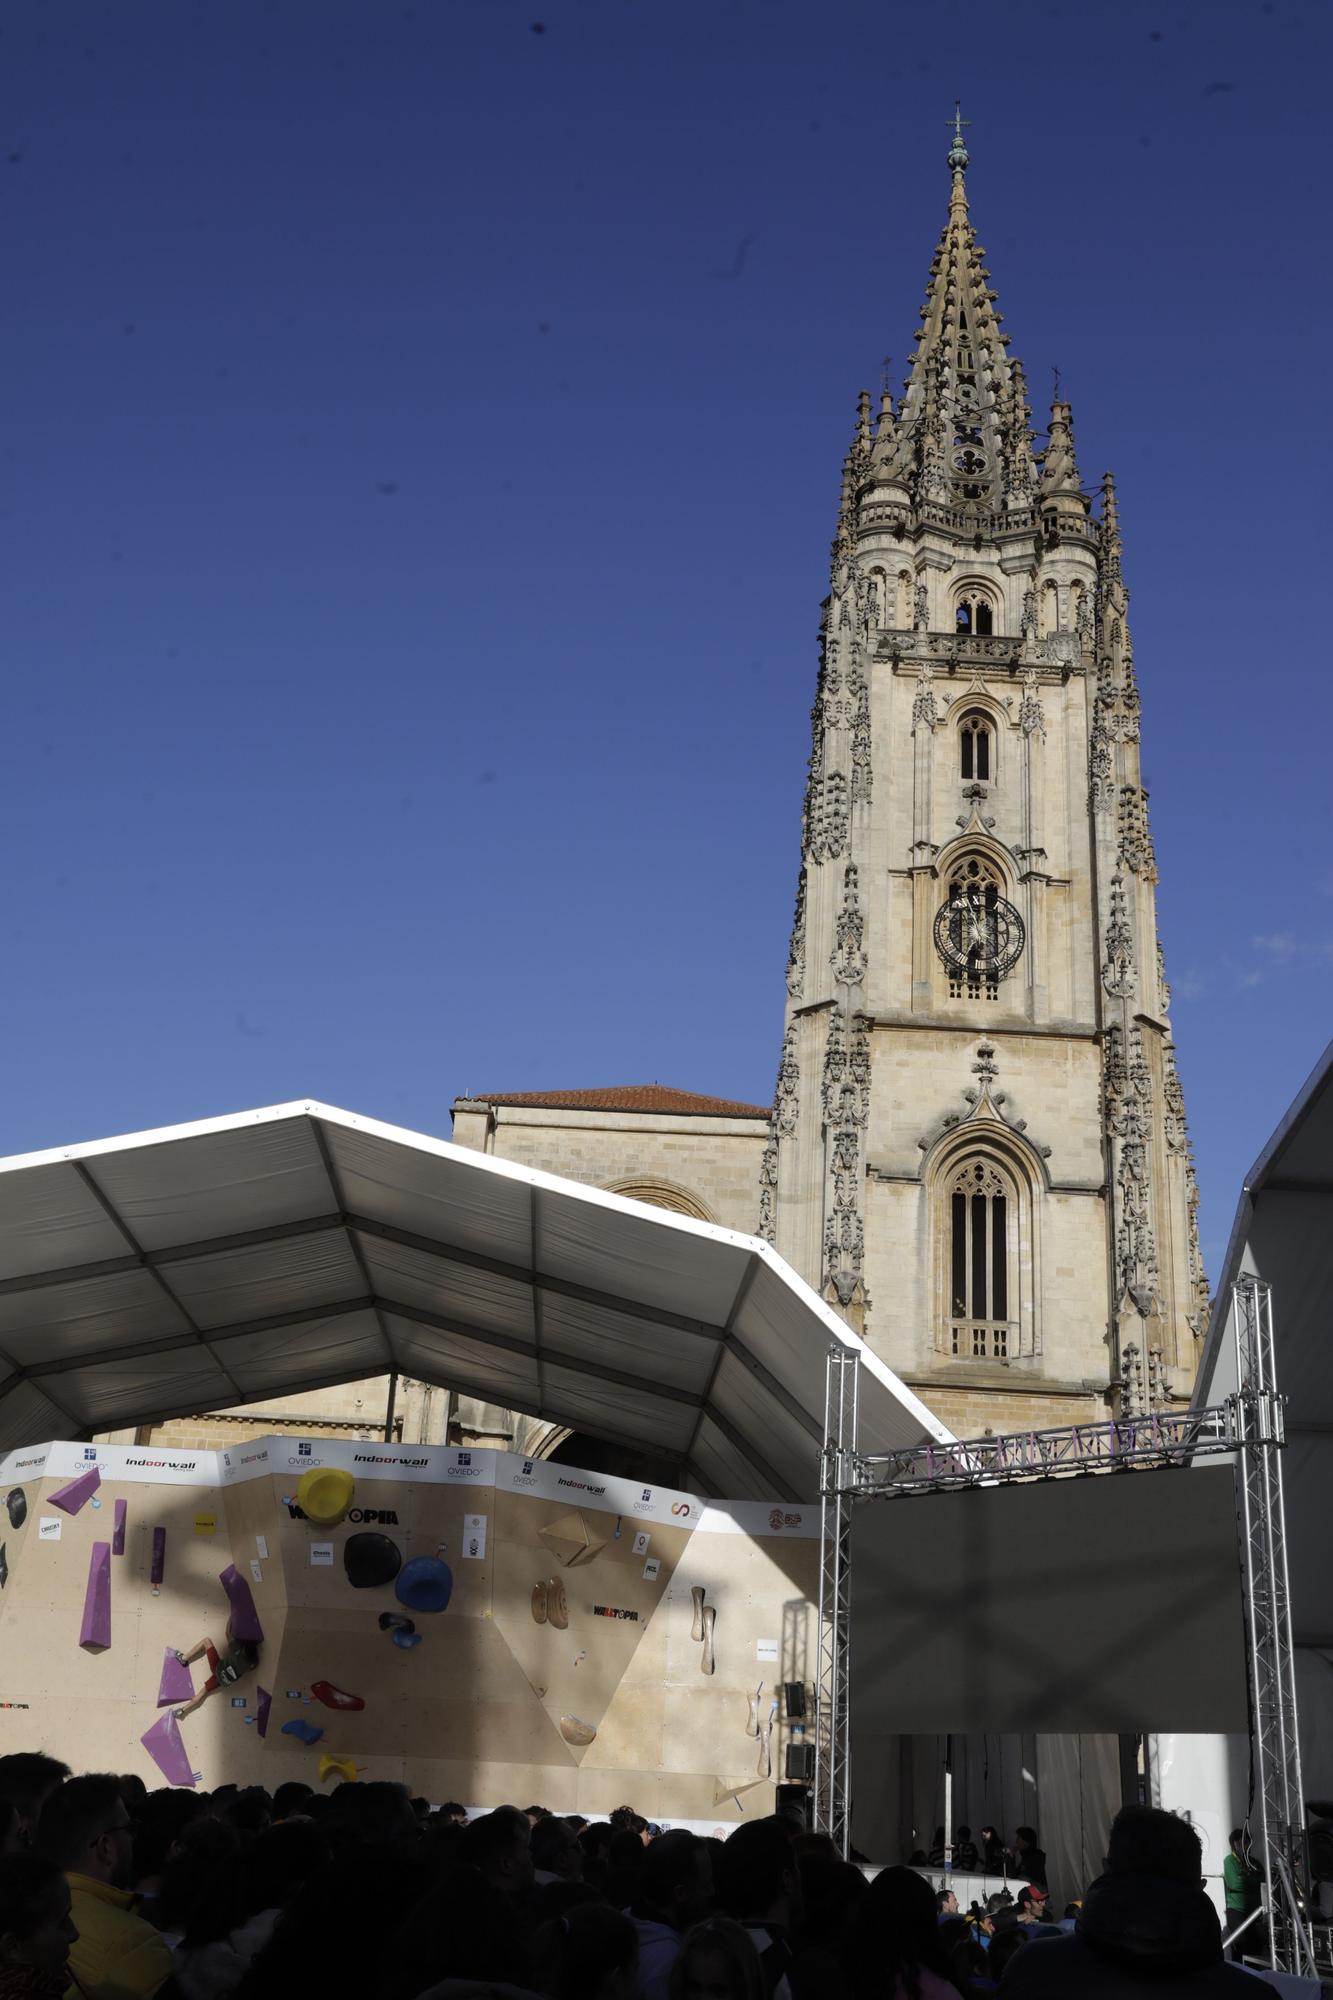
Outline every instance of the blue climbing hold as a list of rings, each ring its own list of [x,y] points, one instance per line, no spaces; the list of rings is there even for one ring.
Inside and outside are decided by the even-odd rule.
[[[281,1733],[295,1737],[308,1747],[318,1742],[324,1734],[324,1730],[302,1718],[295,1718],[282,1725]]]
[[[395,1596],[412,1611],[420,1613],[440,1613],[448,1607],[453,1587],[453,1575],[448,1564],[436,1557],[418,1556],[405,1563],[395,1582]]]
[[[420,1644],[424,1635],[409,1627],[393,1629],[392,1639],[395,1646],[405,1650],[414,1648]]]

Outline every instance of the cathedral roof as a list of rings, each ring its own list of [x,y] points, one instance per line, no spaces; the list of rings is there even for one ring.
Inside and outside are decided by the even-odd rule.
[[[769,1118],[769,1107],[685,1091],[654,1083],[554,1091],[468,1093],[473,1102],[539,1108],[687,1114],[697,1116]]]

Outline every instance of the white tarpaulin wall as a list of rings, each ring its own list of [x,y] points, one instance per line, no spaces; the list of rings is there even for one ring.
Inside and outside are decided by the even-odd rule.
[[[764,1242],[309,1101],[0,1161],[0,1450],[307,1390],[392,1370],[677,1460],[683,1483],[712,1496],[810,1501],[817,1495],[827,1348],[836,1341],[861,1353],[861,1446],[876,1453],[951,1435]]]

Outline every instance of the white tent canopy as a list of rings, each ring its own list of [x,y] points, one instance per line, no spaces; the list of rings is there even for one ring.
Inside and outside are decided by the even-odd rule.
[[[0,1449],[267,1399],[393,1370],[629,1446],[676,1457],[688,1484],[727,1497],[813,1499],[818,1489],[826,1353],[835,1340],[861,1352],[861,1448],[877,1452],[951,1435],[766,1243],[310,1101],[0,1160]]]

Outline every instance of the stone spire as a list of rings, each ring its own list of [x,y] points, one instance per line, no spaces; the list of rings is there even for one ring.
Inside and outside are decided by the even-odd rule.
[[[1102,486],[1101,540],[1102,577],[1107,585],[1121,582],[1123,552],[1120,531],[1114,475],[1109,470],[1103,475]]]
[[[978,244],[969,214],[965,177],[969,156],[963,138],[961,115],[956,113],[948,159],[952,180],[948,218],[932,262],[915,355],[898,412],[883,412],[868,463],[869,481],[877,487],[903,486],[920,504],[1000,508],[1007,492],[1023,491],[1023,466],[1031,460],[1025,393],[1009,359],[982,246]]]
[[[1073,434],[1071,405],[1057,396],[1052,403],[1047,447],[1042,457],[1042,469],[1039,493],[1043,510],[1052,509],[1058,513],[1073,513],[1085,518],[1090,508],[1081,491]]]

